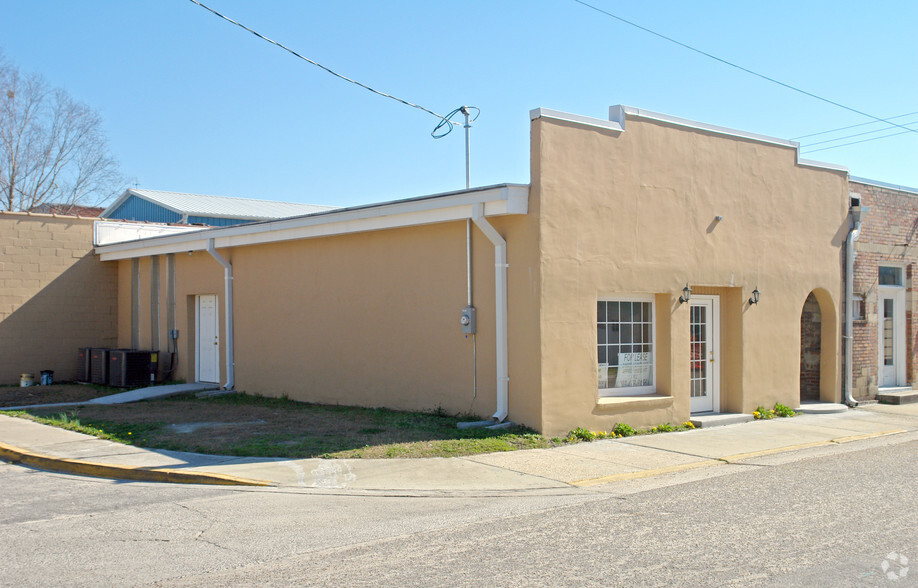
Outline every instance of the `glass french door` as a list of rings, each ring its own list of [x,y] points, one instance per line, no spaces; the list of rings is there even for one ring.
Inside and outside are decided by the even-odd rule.
[[[691,413],[719,412],[719,297],[695,295],[690,300],[690,407]]]

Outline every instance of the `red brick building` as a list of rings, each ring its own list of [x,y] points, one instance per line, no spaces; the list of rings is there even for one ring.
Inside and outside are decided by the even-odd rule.
[[[860,234],[855,244],[854,268],[852,391],[855,399],[875,398],[879,392],[912,387],[918,368],[918,327],[913,319],[918,301],[915,296],[916,272],[918,261],[918,190],[857,178],[851,178],[849,188],[853,206],[859,199],[860,207],[870,209],[862,217]]]

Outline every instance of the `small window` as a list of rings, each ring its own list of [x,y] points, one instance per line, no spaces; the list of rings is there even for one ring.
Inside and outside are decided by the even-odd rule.
[[[865,310],[865,304],[863,295],[855,294],[852,300],[852,320],[862,321],[866,319]]]
[[[598,384],[601,395],[605,396],[650,393],[654,391],[654,306],[652,297],[611,298],[598,301],[597,314]]]
[[[889,266],[880,266],[878,272],[879,285],[886,286],[903,286],[903,271],[901,267]]]

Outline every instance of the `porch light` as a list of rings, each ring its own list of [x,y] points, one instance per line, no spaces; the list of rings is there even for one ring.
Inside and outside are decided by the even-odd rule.
[[[760,298],[760,293],[758,289],[757,288],[752,291],[752,296],[749,300],[750,305],[758,303]]]
[[[684,303],[690,300],[691,294],[691,289],[688,284],[682,290],[683,294],[679,299],[680,304]]]

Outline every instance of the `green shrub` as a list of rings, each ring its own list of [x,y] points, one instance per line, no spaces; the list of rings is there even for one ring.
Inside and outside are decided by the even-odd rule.
[[[794,410],[787,406],[779,403],[776,403],[773,410],[774,415],[778,417],[791,417],[797,414]]]
[[[574,429],[568,433],[568,438],[572,440],[577,439],[584,441],[592,441],[595,437],[594,433],[582,427],[577,427],[579,428]]]
[[[632,427],[626,424],[622,423],[617,423],[613,431],[616,435],[624,437],[636,435],[636,430]]]
[[[754,419],[771,419],[775,417],[775,409],[765,409],[763,405],[759,405],[753,413]]]

